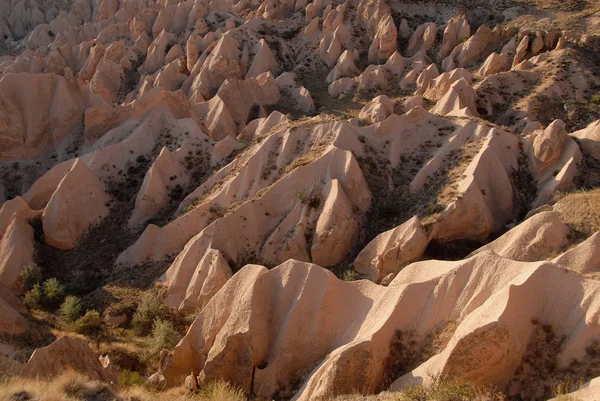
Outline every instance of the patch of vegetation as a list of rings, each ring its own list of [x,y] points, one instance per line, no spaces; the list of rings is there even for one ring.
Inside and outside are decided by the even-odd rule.
[[[101,382],[93,380],[74,372],[68,372],[60,376],[47,381],[35,379],[27,379],[20,377],[14,377],[0,382],[0,392],[9,400],[35,400],[42,399],[65,400],[75,399],[80,400],[97,400],[164,401],[247,401],[243,392],[227,382],[217,381],[204,384],[198,394],[192,394],[182,387],[172,388],[158,393],[136,382],[140,379],[134,374],[130,375],[126,373],[119,376],[124,380],[121,387],[111,386]]]
[[[42,270],[37,264],[33,263],[26,266],[22,269],[19,275],[19,281],[23,290],[28,291],[32,289],[34,285],[42,282],[43,278]]]
[[[60,283],[57,278],[52,278],[43,282],[42,288],[43,296],[43,302],[45,306],[50,307],[55,307],[59,305],[63,300],[65,296],[65,286]]]
[[[321,113],[320,118],[324,117],[323,111],[332,115],[335,117],[345,119],[356,118],[366,103],[365,99],[353,99],[350,95],[341,99],[330,96],[328,92],[328,86],[326,82],[326,78],[330,70],[326,65],[318,59],[317,63],[323,63],[307,71],[297,71],[297,79],[310,93],[314,103],[315,111]]]
[[[245,401],[246,397],[243,392],[243,391],[237,388],[228,382],[221,380],[205,383],[197,396],[200,401]]]
[[[97,311],[91,310],[87,310],[85,315],[78,319],[75,323],[75,327],[77,332],[88,335],[93,335],[97,333],[100,329],[102,323],[100,315]]]
[[[301,28],[302,27],[295,27],[297,28],[292,28],[287,30],[282,33],[281,37],[285,40],[289,40],[293,38],[300,32]]]
[[[132,324],[136,332],[140,335],[146,335],[150,333],[157,319],[164,319],[169,313],[168,309],[157,294],[149,291],[142,295],[136,310],[133,316]]]
[[[246,124],[258,118],[259,118],[260,112],[260,104],[254,103],[250,108],[247,119],[246,120]]]
[[[39,309],[44,308],[48,310],[58,306],[64,298],[65,294],[65,287],[56,278],[52,278],[41,283],[35,283],[30,290],[26,292],[23,302],[28,309]]]
[[[388,388],[395,379],[410,371],[434,355],[438,353],[445,347],[452,336],[457,326],[456,322],[450,321],[437,327],[426,336],[422,338],[418,338],[413,331],[396,331],[391,341],[389,348],[389,353],[384,362],[385,367],[384,372],[384,377],[380,385],[380,391]]]
[[[360,278],[359,273],[352,269],[348,269],[343,272],[341,279],[344,281],[349,281],[347,282],[359,280]]]
[[[587,191],[584,189],[565,194],[563,194],[561,199],[555,204],[554,209],[560,215],[562,220],[570,229],[571,238],[573,242],[580,242],[600,230],[600,189]]]
[[[148,357],[152,357],[157,355],[164,349],[170,349],[174,348],[181,338],[181,336],[170,321],[158,318],[153,321],[152,333],[149,340]]]
[[[509,177],[513,190],[513,205],[516,222],[522,221],[530,210],[533,203],[537,195],[537,187],[534,179],[529,170],[528,165],[529,165],[528,156],[524,151],[522,142],[520,140],[519,145],[518,168],[512,171]]]
[[[146,58],[146,54],[143,54],[138,52],[137,57],[132,63],[131,68],[125,68],[123,71],[123,79],[120,86],[117,97],[117,103],[122,103],[125,99],[126,95],[136,88],[140,79],[140,74],[138,71],[139,67],[143,64]]]
[[[126,369],[119,372],[119,382],[121,386],[125,388],[135,386],[142,386],[146,383],[144,377],[137,372]]]
[[[533,401],[545,400],[556,395],[557,390],[563,394],[579,389],[577,383],[586,382],[600,375],[600,343],[593,341],[586,349],[586,356],[580,360],[574,359],[567,367],[562,367],[559,362],[560,354],[565,343],[566,336],[557,334],[551,325],[541,323],[534,317],[531,322],[535,327],[527,345],[521,364],[516,370],[514,376],[506,387],[518,389],[517,394],[507,399],[510,401],[514,401],[527,399]]]
[[[60,308],[60,313],[64,320],[68,322],[74,322],[81,316],[82,308],[80,299],[77,297],[72,295],[68,295],[65,299]]]
[[[398,401],[427,401],[431,400],[440,401],[461,401],[465,400],[478,401],[503,401],[505,398],[503,394],[494,390],[493,388],[477,386],[472,384],[449,378],[439,377],[435,377],[430,385],[415,385],[403,391],[394,398]]]
[[[43,294],[41,285],[38,283],[33,286],[32,289],[26,292],[23,301],[24,306],[29,309],[40,309],[42,305]]]

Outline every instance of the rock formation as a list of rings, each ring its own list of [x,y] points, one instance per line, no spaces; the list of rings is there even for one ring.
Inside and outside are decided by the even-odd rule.
[[[326,400],[358,391],[367,394],[402,391],[413,385],[427,386],[437,377],[497,388],[510,400],[541,400],[553,397],[551,386],[574,375],[586,385],[563,390],[588,399],[598,386],[597,356],[600,262],[600,213],[597,188],[600,184],[599,55],[600,7],[593,2],[548,2],[537,8],[525,2],[402,2],[383,0],[314,1],[134,0],[6,0],[0,6],[0,375],[52,381],[68,369],[94,380],[117,384],[118,372],[149,373],[149,367],[160,367],[148,380],[160,390],[187,385],[194,391],[215,380],[229,381],[252,399]],[[60,306],[67,294],[80,297],[81,311],[101,325],[91,330]],[[162,303],[143,331],[137,326],[148,295]],[[88,344],[93,344],[115,362],[95,354]],[[149,335],[131,339],[132,328]],[[173,338],[159,338],[163,329]]]

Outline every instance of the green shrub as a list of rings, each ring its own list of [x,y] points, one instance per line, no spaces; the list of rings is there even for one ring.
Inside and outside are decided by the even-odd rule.
[[[32,289],[26,292],[23,303],[28,309],[37,309],[41,308],[42,301],[43,297],[42,289],[40,284],[35,284]]]
[[[28,291],[32,289],[35,284],[39,284],[43,278],[42,272],[40,267],[34,263],[26,266],[22,269],[19,275],[19,280],[24,291]]]
[[[81,305],[80,300],[77,296],[68,295],[65,299],[60,308],[61,315],[66,321],[71,322],[75,322],[81,315]]]
[[[293,28],[283,32],[281,36],[284,40],[289,40],[296,36],[300,30],[300,28]]]
[[[93,291],[95,287],[94,281],[89,278],[85,271],[78,269],[74,269],[69,275],[66,280],[66,292],[73,294],[86,294]]]
[[[179,333],[175,329],[171,322],[158,318],[154,321],[151,336],[149,343],[149,356],[154,356],[164,349],[171,349],[178,343],[181,337]]]
[[[65,287],[56,278],[52,278],[45,281],[42,286],[43,294],[43,305],[51,307],[56,306],[60,304],[63,300],[65,296]]]
[[[595,93],[597,94],[592,95],[590,99],[590,102],[593,104],[600,105],[600,93]]]
[[[92,334],[98,331],[101,325],[101,320],[100,316],[98,312],[93,310],[87,310],[84,316],[78,319],[75,324],[77,332],[85,334]]]
[[[133,316],[132,323],[134,328],[139,335],[147,335],[151,330],[156,319],[166,316],[167,312],[167,308],[159,298],[159,297],[150,292],[148,292],[143,294],[136,310]]]
[[[143,376],[141,376],[138,372],[127,370],[121,370],[119,373],[119,381],[122,387],[141,386],[145,385],[145,380]]]

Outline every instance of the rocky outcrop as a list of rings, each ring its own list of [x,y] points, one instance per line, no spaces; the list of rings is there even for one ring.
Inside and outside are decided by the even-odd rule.
[[[46,241],[49,245],[61,249],[70,249],[76,246],[79,239],[91,225],[97,222],[108,214],[110,203],[110,197],[106,194],[104,185],[90,170],[84,162],[78,160],[73,165],[71,169],[60,182],[48,203],[42,216],[43,226]]]
[[[335,66],[332,70],[328,75],[326,79],[327,83],[331,83],[340,79],[341,78],[355,75],[358,71],[358,70],[354,62],[354,54],[346,49],[340,56],[337,61]]]
[[[193,80],[188,95],[193,102],[210,98],[211,91],[220,87],[223,82],[228,79],[238,79],[242,77],[241,58],[241,52],[235,39],[229,33],[225,33],[218,41],[210,53],[202,64],[198,73]]]
[[[226,1],[222,0],[12,0],[0,2],[0,356],[0,376],[21,374],[46,380],[71,369],[98,380],[116,383],[115,373],[80,340],[64,339],[35,352],[27,365],[6,358],[30,353],[23,345],[40,340],[28,323],[27,311],[12,294],[21,292],[20,269],[36,260],[47,279],[55,276],[65,284],[86,265],[78,263],[101,229],[113,230],[96,244],[103,267],[92,294],[79,294],[86,308],[112,302],[112,289],[132,294],[121,275],[154,284],[174,313],[197,319],[175,350],[160,352],[160,371],[150,380],[159,387],[186,384],[194,390],[220,378],[241,387],[251,399],[321,400],[360,391],[368,394],[432,381],[430,377],[451,377],[504,390],[508,399],[546,399],[553,384],[566,370],[588,382],[597,374],[582,368],[594,355],[598,329],[598,237],[594,194],[569,194],[555,202],[557,192],[596,186],[599,136],[595,104],[600,79],[593,62],[598,24],[590,1],[577,11],[511,7],[498,0],[457,9],[457,2],[414,2],[303,0]],[[128,314],[112,305],[101,313],[108,327],[126,327]],[[559,346],[551,345],[552,356],[536,363],[533,345],[554,333]],[[559,13],[557,22],[544,18]],[[544,27],[559,24],[563,31]]]
[[[33,263],[34,245],[34,230],[19,213],[15,213],[10,223],[6,229],[0,241],[0,283],[12,290],[19,291],[20,284],[18,281],[21,269]]]
[[[460,79],[464,79],[468,83],[472,82],[473,76],[468,70],[462,68],[458,68],[448,72],[445,72],[431,80],[427,86],[422,88],[418,92],[422,93],[425,98],[435,101],[439,101],[442,97],[448,93],[452,85]]]
[[[394,104],[386,95],[382,95],[375,98],[365,105],[361,110],[359,114],[359,118],[370,124],[380,122],[386,119],[389,115],[393,114],[394,110]]]
[[[448,21],[443,33],[443,41],[438,53],[438,60],[442,60],[449,56],[453,49],[460,43],[467,40],[470,36],[470,26],[465,15],[464,14],[459,16],[454,17]]]
[[[571,137],[576,139],[578,144],[583,152],[583,153],[588,155],[596,159],[600,160],[600,119],[591,123],[585,128],[570,134]]]
[[[463,77],[452,84],[446,93],[431,110],[430,112],[446,116],[448,115],[457,116],[478,116],[476,101],[476,94],[474,90]]]
[[[270,72],[266,72],[257,77],[244,80],[230,79],[223,83],[214,97],[207,102],[199,103],[193,109],[200,117],[204,119],[210,134],[214,140],[220,140],[228,135],[234,137],[238,135],[238,127],[246,123],[252,108],[269,105],[276,103],[280,95],[277,83]]]
[[[135,201],[135,207],[128,224],[132,227],[153,216],[159,212],[168,204],[170,197],[170,191],[180,182],[184,175],[184,168],[182,164],[174,158],[173,154],[166,147],[161,150],[159,155],[147,173]]]
[[[572,302],[577,305],[582,296],[591,296],[597,285],[548,262],[514,262],[489,252],[483,252],[465,261],[454,262],[428,261],[415,263],[403,269],[387,288],[362,281],[346,283],[314,265],[291,260],[270,271],[260,266],[248,265],[229,281],[203,309],[183,340],[163,361],[160,372],[167,385],[174,385],[189,371],[195,371],[200,384],[222,376],[249,392],[251,388],[256,396],[271,397],[283,390],[282,385],[293,378],[303,383],[293,397],[300,400],[319,398],[335,387],[337,394],[351,393],[353,385],[374,388],[382,382],[394,339],[398,332],[413,329],[416,342],[438,327],[457,321],[456,329],[449,332],[450,339],[441,351],[392,384],[394,391],[416,381],[428,381],[423,372],[429,369],[440,373],[451,372],[466,380],[484,383],[489,380],[502,386],[509,381],[524,354],[525,343],[509,341],[510,338],[531,338],[536,327],[528,323],[532,316],[545,316],[543,310],[557,306],[558,300],[547,306],[546,296],[567,297],[572,286],[585,285]],[[594,324],[587,324],[579,330],[572,331],[579,321],[561,320],[556,313],[544,318],[560,333],[565,333],[570,341],[561,352],[561,358],[581,357]],[[580,307],[574,313],[585,316],[595,313],[596,306]],[[493,351],[498,347],[514,350],[507,359]],[[474,365],[487,375],[479,379],[470,373]],[[349,332],[345,329],[350,319],[356,329]],[[530,299],[525,305],[513,292]],[[501,371],[492,368],[497,362],[506,368]],[[451,295],[444,289],[447,285],[456,290]],[[310,337],[303,334],[307,330],[314,334]],[[334,309],[336,318],[330,319]],[[294,358],[285,357],[293,352]]]
[[[600,232],[597,232],[580,244],[573,248],[568,250],[562,254],[553,259],[553,262],[564,266],[584,274],[596,273],[600,272]]]
[[[58,339],[46,347],[36,349],[23,367],[21,375],[32,378],[46,379],[58,376],[67,370],[71,370],[80,373],[93,380],[97,380],[108,383],[118,383],[118,375],[116,369],[105,359],[101,361],[97,354],[93,352],[85,340],[66,336]]]
[[[498,41],[498,37],[496,33],[490,29],[487,25],[483,25],[478,28],[477,32],[466,41],[462,47],[457,57],[457,61],[461,67],[466,67],[471,65],[485,57],[491,46]]]
[[[493,232],[500,230],[513,216],[513,190],[510,178],[511,173],[518,167],[516,150],[518,146],[518,139],[513,135],[492,129],[484,139],[479,151],[465,170],[455,188],[458,193],[439,215],[434,226],[432,236],[443,241],[454,238],[463,238],[482,239],[487,237]],[[411,185],[411,189],[414,191],[421,187],[416,185],[417,176]],[[422,171],[426,174],[427,170]]]
[[[434,45],[437,31],[437,25],[432,22],[428,23],[425,23],[419,26],[412,35],[409,42],[406,52],[406,56],[412,56],[419,52],[428,50]]]
[[[250,66],[246,75],[246,79],[253,78],[258,76],[263,73],[267,72],[276,73],[278,68],[278,64],[271,50],[265,41],[261,39],[254,50],[255,55],[252,63]]]
[[[29,324],[27,320],[24,316],[27,315],[27,310],[23,306],[18,298],[13,295],[10,290],[0,283],[0,315],[2,318],[0,321],[0,334],[7,336],[9,338],[23,334],[29,329]],[[1,371],[9,374],[14,373],[10,369],[21,370],[14,368],[18,368],[18,364],[10,362],[10,359],[4,361],[4,356],[0,353],[0,368],[7,368]],[[0,376],[4,376],[1,372]]]
[[[582,278],[574,272],[568,272],[556,265],[546,262],[523,263],[517,262],[506,263],[489,253],[483,253],[460,263],[462,267],[450,267],[454,262],[446,262],[448,269],[437,267],[425,273],[425,262],[414,264],[404,269],[393,283],[408,282],[412,283],[446,279],[459,277],[463,268],[473,273],[478,270],[478,261],[485,259],[498,261],[485,266],[485,271],[478,281],[477,289],[493,290],[487,301],[462,310],[472,312],[463,317],[444,350],[397,380],[391,385],[391,390],[399,390],[413,383],[430,383],[430,374],[451,374],[460,380],[476,383],[492,383],[502,388],[509,383],[527,350],[527,341],[516,341],[516,339],[533,339],[538,329],[531,322],[532,316],[541,317],[542,321],[567,338],[567,342],[560,352],[558,363],[564,366],[572,358],[584,358],[585,350],[593,325],[587,324],[579,326],[579,318],[589,317],[595,308],[582,307],[581,301],[591,295],[592,288],[584,288],[588,285],[595,287],[596,283]],[[559,306],[573,309],[576,319],[564,319],[564,315],[556,310]],[[470,290],[462,290],[454,300],[460,305],[467,305],[465,296]],[[517,393],[525,389],[516,381],[511,391]],[[495,274],[502,265],[501,282],[495,282]],[[515,286],[507,285],[506,279],[520,283]],[[451,312],[459,319],[460,312]],[[459,287],[465,289],[464,280]]]
[[[530,138],[531,142],[529,150],[529,167],[537,183],[538,189],[538,195],[532,207],[537,207],[545,203],[553,197],[557,190],[567,190],[573,181],[582,156],[579,147],[567,134],[564,123],[560,120],[556,120],[545,129],[533,132]]]
[[[528,262],[543,260],[554,251],[567,243],[567,237],[569,230],[567,226],[563,224],[558,214],[554,212],[549,211],[536,214],[497,239],[474,252],[473,254],[488,251],[492,251],[503,257],[513,260]]]
[[[499,54],[494,52],[490,54],[478,71],[479,75],[483,76],[487,76],[499,73],[504,69],[507,64],[508,59],[506,54],[504,53]]]
[[[310,93],[304,86],[302,86],[297,82],[295,74],[290,72],[286,72],[278,76],[276,80],[277,86],[278,86],[281,98],[288,98],[290,95],[296,108],[306,113],[311,113],[315,110],[314,102]]]
[[[369,48],[368,57],[370,63],[383,63],[396,51],[397,43],[396,45],[397,30],[392,17],[390,16],[386,16],[379,21],[378,28],[372,43]]]
[[[0,102],[3,106],[0,111],[0,139],[2,146],[0,157],[5,160],[14,160],[38,156],[49,147],[56,147],[65,136],[80,125],[83,117],[84,107],[83,97],[80,89],[74,80],[50,74],[29,74],[22,73],[3,75],[0,79]]]
[[[383,278],[392,273],[396,274],[407,264],[420,258],[425,250],[429,242],[429,236],[426,230],[421,224],[417,216],[415,216],[403,224],[379,235],[368,244],[359,254],[353,264],[355,270],[362,274],[368,275],[369,279],[375,282],[379,283]]]

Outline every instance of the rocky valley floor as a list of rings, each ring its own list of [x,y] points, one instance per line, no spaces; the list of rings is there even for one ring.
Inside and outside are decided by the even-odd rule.
[[[600,400],[600,3],[592,0],[404,0],[2,0],[0,12],[0,400],[325,400],[329,401]]]

